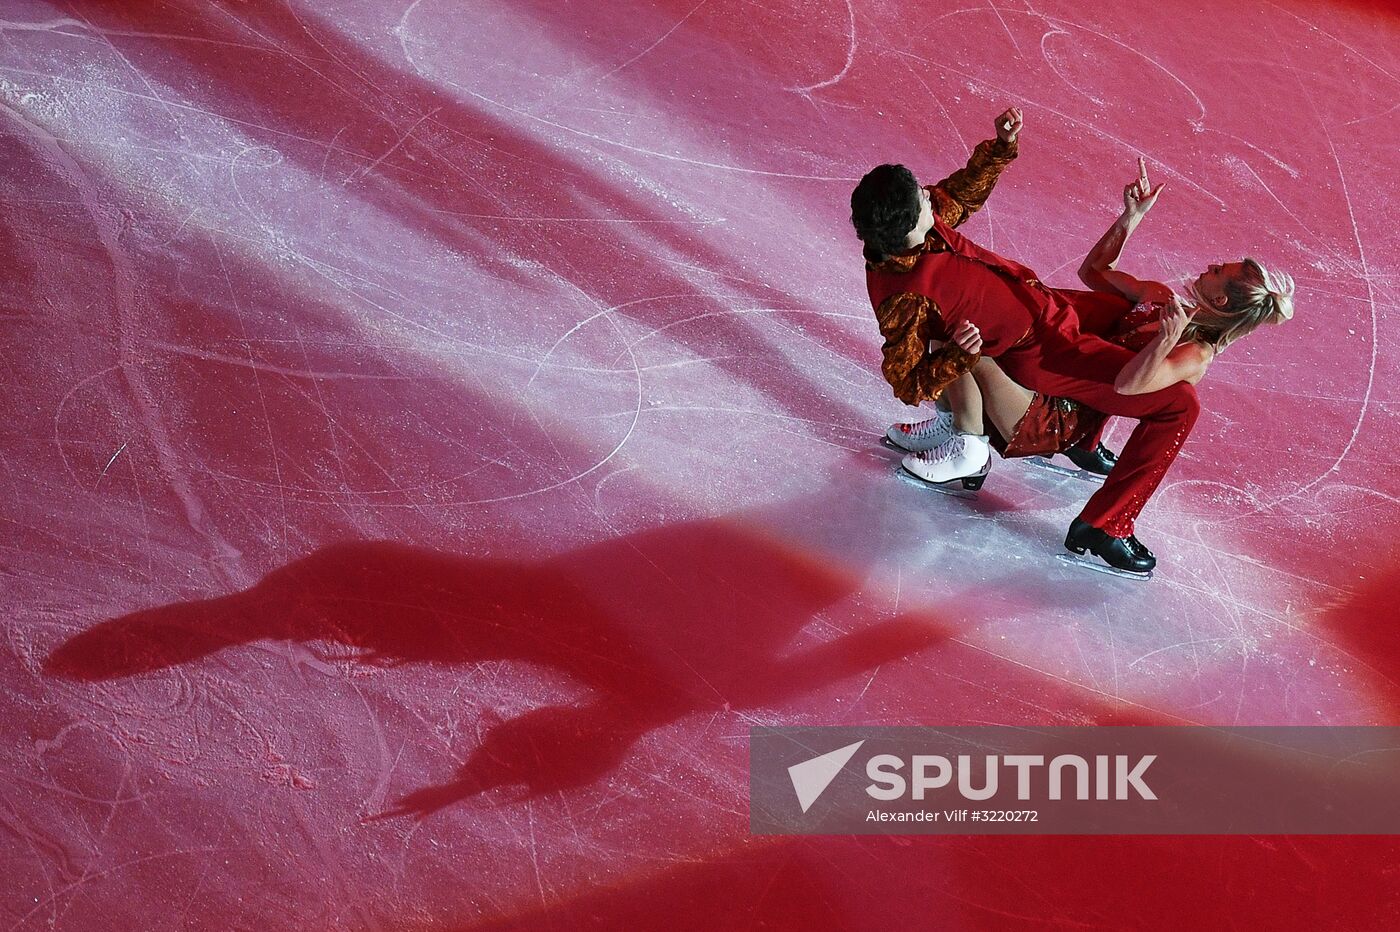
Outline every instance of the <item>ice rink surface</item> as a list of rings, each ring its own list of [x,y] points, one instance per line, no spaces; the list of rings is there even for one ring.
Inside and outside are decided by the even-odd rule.
[[[1400,14],[1389,3],[1006,0],[663,0],[648,3],[440,0],[7,3],[0,10],[0,604],[4,611],[0,923],[17,930],[669,928],[1383,928],[1398,923],[1400,843],[1366,838],[765,838],[747,831],[747,729],[754,724],[1397,724],[1400,686],[1397,343]],[[977,500],[943,497],[894,481],[897,457],[876,443],[886,424],[909,415],[887,389],[847,203],[854,180],[879,161],[902,161],[929,182],[960,166],[1006,105],[1024,108],[1021,154],[966,232],[1062,286],[1115,215],[1139,153],[1168,184],[1122,267],[1167,282],[1246,254],[1295,273],[1297,317],[1230,348],[1201,386],[1204,415],[1138,528],[1162,562],[1147,584],[1076,570],[1054,559],[1088,484],[999,461]]]

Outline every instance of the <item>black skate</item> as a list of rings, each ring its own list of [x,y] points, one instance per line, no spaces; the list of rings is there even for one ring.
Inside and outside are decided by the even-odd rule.
[[[1050,456],[1035,456],[1028,459],[1030,464],[1046,470],[1075,478],[1102,484],[1109,472],[1117,461],[1117,456],[1100,442],[1092,452],[1076,448],[1064,451],[1063,455],[1074,463],[1076,468],[1072,469],[1058,464]]]
[[[1151,579],[1156,560],[1150,550],[1133,536],[1118,539],[1076,517],[1072,522],[1065,540],[1065,547],[1077,556],[1057,555],[1062,561],[1109,574],[1137,579]],[[1086,551],[1099,558],[1103,564],[1086,556]]]
[[[1064,453],[1079,469],[1105,477],[1117,462],[1119,457],[1099,442],[1091,452],[1074,447]]]

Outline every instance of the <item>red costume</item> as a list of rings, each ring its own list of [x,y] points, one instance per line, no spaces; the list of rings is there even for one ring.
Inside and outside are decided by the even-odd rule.
[[[1004,458],[1048,456],[1075,448],[1093,450],[1098,443],[1109,416],[1070,399],[1035,393],[1027,410],[1014,426],[1009,437],[1002,437],[993,424],[986,424],[991,444]],[[1081,330],[1101,336],[1136,353],[1143,349],[1157,333],[1163,305],[1157,304],[1141,304],[1130,307],[1130,302],[1115,295],[1098,292],[1081,292],[1072,302],[1081,316]],[[1086,306],[1096,305],[1104,311],[1101,319],[1093,313],[1085,314]]]
[[[1149,394],[1123,395],[1114,389],[1114,379],[1135,353],[1096,334],[1110,333],[1128,308],[1126,299],[1102,293],[1052,289],[1041,284],[1032,270],[975,244],[952,229],[983,204],[1000,172],[1016,155],[1015,144],[991,140],[979,144],[966,168],[929,189],[935,208],[935,225],[921,246],[888,258],[867,255],[867,287],[885,340],[883,371],[898,398],[910,405],[937,398],[950,383],[973,367],[978,359],[950,342],[952,334],[964,319],[974,322],[983,337],[982,353],[995,360],[1011,379],[1048,398],[1064,398],[1109,416],[1130,417],[1139,421],[1102,488],[1092,496],[1079,517],[1116,538],[1132,535],[1134,520],[1172,462],[1200,412],[1194,388],[1182,382]],[[946,344],[935,352],[928,349],[930,339]]]

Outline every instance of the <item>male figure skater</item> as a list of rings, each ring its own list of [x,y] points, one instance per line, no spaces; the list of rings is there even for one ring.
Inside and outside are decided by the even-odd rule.
[[[1070,399],[1107,414],[1137,419],[1138,424],[1105,482],[1070,525],[1064,545],[1077,555],[1089,550],[1118,572],[1149,575],[1156,558],[1134,535],[1134,521],[1179,451],[1200,412],[1194,389],[1184,381],[1149,394],[1123,395],[1114,389],[1115,378],[1135,353],[1080,330],[1074,293],[1042,286],[1034,271],[973,243],[953,229],[984,204],[1003,168],[1016,157],[1022,114],[1013,107],[997,118],[997,137],[979,144],[965,168],[934,185],[922,188],[904,165],[880,165],[863,177],[851,196],[852,222],[865,247],[867,287],[885,341],[882,370],[898,398],[911,406],[941,397],[946,390],[957,410],[959,379],[968,378],[981,354],[995,359],[1009,377],[1033,391]],[[974,488],[991,463],[985,439],[956,433],[944,424],[939,445],[920,457],[919,474],[933,482],[969,478]],[[966,353],[952,341],[971,326],[981,333],[980,354]],[[958,410],[963,423],[980,423],[980,411]]]

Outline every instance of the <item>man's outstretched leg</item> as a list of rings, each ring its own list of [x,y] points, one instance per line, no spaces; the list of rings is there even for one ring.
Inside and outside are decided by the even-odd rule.
[[[1028,348],[1006,354],[998,361],[1011,378],[1036,391],[1068,398],[1113,416],[1129,417],[1139,421],[1102,488],[1094,494],[1069,529],[1065,546],[1077,553],[1091,551],[1114,568],[1144,574],[1156,564],[1154,555],[1134,537],[1134,521],[1158,486],[1190,432],[1200,411],[1194,387],[1182,382],[1149,394],[1123,395],[1113,388],[1117,374],[1135,354],[1128,350],[1085,335],[1073,345],[1059,345],[1036,352]]]
[[[1193,387],[1185,383],[1178,383],[1153,394],[1162,396],[1160,406],[1152,413],[1141,417],[1104,485],[1088,502],[1078,518],[1072,522],[1065,541],[1066,548],[1076,553],[1093,552],[1112,566],[1136,572],[1148,572],[1155,566],[1155,556],[1135,538],[1134,523],[1146,502],[1155,491],[1189,434],[1199,414],[1199,402]]]

